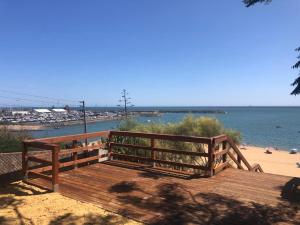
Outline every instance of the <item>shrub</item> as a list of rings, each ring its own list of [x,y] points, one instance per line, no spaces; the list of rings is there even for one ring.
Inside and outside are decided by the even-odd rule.
[[[188,115],[181,121],[177,123],[139,123],[133,120],[127,120],[122,122],[119,127],[119,130],[124,131],[167,134],[190,136],[207,137],[211,137],[223,134],[225,134],[232,138],[234,142],[238,144],[241,140],[241,136],[239,132],[231,129],[226,129],[217,119],[208,117],[195,117],[191,115]],[[154,145],[158,148],[163,148],[199,152],[208,152],[208,145],[200,143],[193,143],[174,141],[157,140]],[[182,163],[195,164],[206,166],[208,162],[206,157],[182,155],[159,152],[156,152],[156,158],[158,159],[178,162]],[[115,142],[120,143],[131,144],[143,146],[150,146],[149,139],[128,137],[115,137]],[[139,149],[137,150],[124,147],[119,147],[114,149],[119,153],[146,157],[150,157],[150,151]],[[171,168],[179,166],[169,166],[159,165],[161,166]]]
[[[211,137],[223,134],[225,134],[232,138],[235,143],[239,144],[241,140],[241,136],[239,132],[232,129],[225,128],[221,122],[215,118],[207,117],[195,117],[191,115],[187,115],[183,120],[177,123],[166,123],[168,124],[160,123],[149,123],[147,124],[139,123],[133,120],[127,120],[122,122],[119,127],[119,130],[124,131],[130,131],[152,133],[159,133],[179,135],[193,136],[206,137]]]
[[[9,131],[5,126],[0,128],[0,152],[15,152],[22,151],[22,141],[25,139],[31,138],[30,137],[26,131],[19,131],[15,132]]]

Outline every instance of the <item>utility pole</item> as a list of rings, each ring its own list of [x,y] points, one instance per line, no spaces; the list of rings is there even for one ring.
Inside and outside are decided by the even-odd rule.
[[[128,107],[132,107],[135,105],[131,105],[130,99],[132,98],[128,97],[128,93],[129,94],[126,90],[127,89],[123,89],[121,93],[121,100],[120,98],[119,102],[123,102],[124,106],[123,104],[125,116],[126,120],[128,117]],[[122,107],[121,103],[120,105],[117,106]]]
[[[84,100],[79,102],[82,104],[83,115],[84,129],[84,133],[87,133],[87,128],[86,117],[85,102]],[[87,147],[87,139],[85,139],[85,143]]]

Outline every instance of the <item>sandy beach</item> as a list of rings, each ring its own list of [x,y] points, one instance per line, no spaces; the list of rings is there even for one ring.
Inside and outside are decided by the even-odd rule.
[[[134,221],[113,213],[111,213],[101,208],[89,203],[85,203],[65,197],[57,193],[46,192],[46,191],[33,186],[27,185],[21,182],[16,182],[2,186],[0,186],[0,224],[11,225],[17,224],[32,225],[66,224],[71,224],[75,225],[84,224],[113,224],[136,225],[141,224]]]
[[[276,174],[296,177],[300,177],[300,167],[297,166],[298,161],[300,164],[300,153],[295,154],[291,154],[290,155],[288,151],[278,150],[272,150],[272,154],[266,154],[265,152],[265,148],[253,146],[242,146],[244,147],[240,147],[240,149],[243,154],[251,165],[255,163],[259,163],[266,174],[267,173],[271,173]]]

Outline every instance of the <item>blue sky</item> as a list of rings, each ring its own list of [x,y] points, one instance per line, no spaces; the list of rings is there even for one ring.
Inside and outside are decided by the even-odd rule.
[[[300,0],[275,0],[269,6],[259,5],[247,9],[240,0],[229,0],[225,1],[215,0],[206,1],[192,0],[187,1],[171,0],[142,0],[76,1],[72,0],[46,1],[29,1],[0,0],[0,65],[1,89],[29,94],[76,100],[85,99],[88,105],[113,106],[117,104],[122,89],[126,87],[136,106],[182,106],[191,106],[292,105],[300,105],[300,97],[290,96],[292,88],[290,84],[296,77],[298,71],[290,69],[297,55],[294,49],[300,45],[299,13],[300,9]],[[0,104],[33,104],[28,101],[17,101],[12,98],[13,94],[0,92]]]

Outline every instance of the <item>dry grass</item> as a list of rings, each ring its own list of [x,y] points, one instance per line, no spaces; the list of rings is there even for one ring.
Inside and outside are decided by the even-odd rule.
[[[64,224],[70,225],[85,224],[140,224],[138,223],[116,214],[111,213],[104,210],[91,204],[81,202],[63,196],[58,193],[50,193],[38,188],[19,182],[13,183],[0,187],[0,224],[14,224],[28,224],[41,225],[48,224],[52,225],[57,224],[61,225]]]

